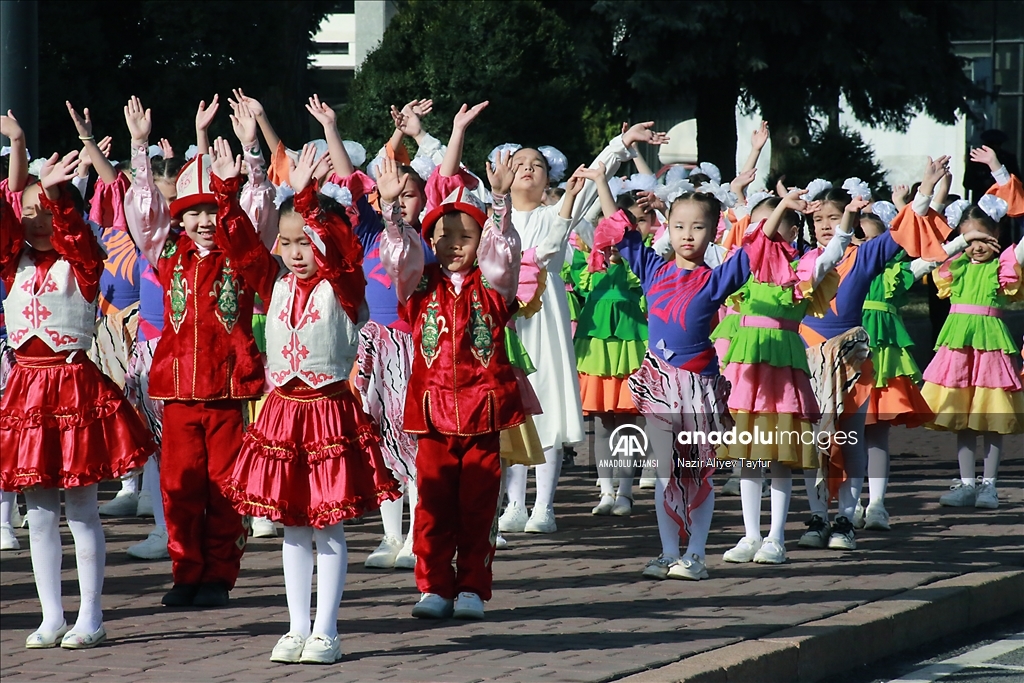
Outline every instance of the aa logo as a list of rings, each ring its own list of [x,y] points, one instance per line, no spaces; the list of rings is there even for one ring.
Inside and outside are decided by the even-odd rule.
[[[648,438],[644,430],[634,424],[623,424],[616,428],[609,437],[609,446],[612,458],[633,459],[641,460],[645,459],[648,446]]]

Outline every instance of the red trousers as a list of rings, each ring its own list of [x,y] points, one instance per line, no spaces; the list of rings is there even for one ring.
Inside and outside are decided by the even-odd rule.
[[[232,589],[237,578],[247,535],[240,516],[220,490],[230,475],[241,446],[243,430],[242,403],[236,399],[205,402],[166,401],[164,405],[163,436],[160,479],[169,539],[168,549],[172,562],[174,584],[194,584],[208,582],[222,582]]]
[[[418,498],[413,534],[413,550],[417,557],[415,576],[418,589],[452,599],[460,592],[474,592],[486,601],[491,598],[492,568],[497,530],[497,512],[501,473],[499,432],[469,437],[447,436],[432,432],[418,437],[418,451],[416,459]],[[456,557],[456,568],[452,567],[452,559]]]

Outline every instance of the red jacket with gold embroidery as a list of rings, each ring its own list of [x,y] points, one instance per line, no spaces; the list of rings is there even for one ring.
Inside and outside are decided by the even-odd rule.
[[[478,267],[467,274],[457,295],[453,284],[436,263],[425,266],[421,282],[405,305],[403,313],[413,328],[414,351],[412,369],[407,392],[404,420],[405,432],[426,433],[433,430],[444,434],[466,436],[495,432],[517,426],[525,422],[524,409],[514,373],[506,353],[504,330],[517,305],[508,304],[498,292],[487,285]]]
[[[264,384],[264,369],[252,330],[254,292],[269,289],[277,271],[269,251],[259,248],[259,235],[236,199],[240,181],[236,178],[223,181],[213,175],[210,186],[217,197],[218,215],[214,238],[217,246],[204,255],[187,235],[169,235],[154,266],[165,293],[164,329],[154,355],[150,377],[150,397],[161,400],[208,401],[224,399],[252,399],[261,396]],[[228,239],[234,253],[244,253],[248,256],[241,260],[227,256]]]

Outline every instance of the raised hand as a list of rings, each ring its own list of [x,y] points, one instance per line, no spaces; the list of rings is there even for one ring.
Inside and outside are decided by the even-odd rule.
[[[762,121],[759,127],[752,133],[751,140],[752,147],[757,150],[763,149],[770,136],[768,125],[767,121]]]
[[[256,118],[264,116],[265,112],[262,104],[254,98],[245,95],[241,88],[231,90],[234,96],[234,103],[245,103]]]
[[[68,182],[75,176],[77,168],[80,162],[78,158],[79,153],[77,149],[69,153],[59,160],[55,152],[44,164],[40,172],[40,184],[49,199],[54,200],[59,196],[59,185]]]
[[[173,148],[169,142],[166,138],[161,138],[157,144],[160,148],[162,150],[164,159],[170,159],[174,157],[174,152]]]
[[[489,101],[484,101],[470,108],[464,103],[455,116],[453,122],[453,129],[465,130],[489,104]]]
[[[421,118],[427,115],[432,111],[433,103],[433,99],[421,99],[419,100],[415,100],[407,104],[406,107],[410,108],[412,114]],[[403,107],[403,112],[406,110]]]
[[[820,210],[823,206],[823,202],[819,200],[813,201],[805,201],[805,205],[803,209],[800,209],[801,213],[808,215],[812,214]],[[802,194],[806,193],[806,189],[801,191],[801,195]]]
[[[211,172],[222,180],[226,180],[237,177],[241,175],[242,160],[241,155],[233,156],[229,142],[222,138],[218,137],[215,140],[211,149],[213,160],[211,167]]]
[[[7,136],[11,141],[24,138],[24,133],[18,122],[10,109],[5,116],[0,116],[0,135]]]
[[[857,214],[870,205],[872,201],[870,198],[856,197],[851,200],[851,201],[845,208],[845,213]]]
[[[781,175],[777,181],[775,191],[777,196],[781,197],[785,197],[789,193],[789,189],[785,185],[784,181],[786,177],[785,175]]]
[[[980,148],[971,149],[970,154],[970,158],[972,162],[986,164],[993,172],[998,170],[1002,166],[995,151],[991,148],[987,146],[983,146]]]
[[[908,203],[910,188],[904,184],[898,184],[893,187],[891,197],[893,204],[900,208]]]
[[[133,145],[140,145],[147,144],[152,127],[151,112],[149,109],[144,109],[141,102],[137,96],[132,96],[124,108],[125,119],[132,138]]]
[[[97,144],[102,154],[105,158],[109,159],[111,151],[112,143],[112,136],[106,136],[100,140]]]
[[[943,156],[933,160],[930,156],[928,159],[923,176],[920,189],[921,193],[925,195],[931,196],[936,183],[948,172],[949,156]],[[972,150],[972,157],[973,159],[974,150]]]
[[[291,170],[289,177],[289,183],[297,194],[306,188],[309,184],[313,176],[315,168],[317,164],[316,155],[317,150],[314,145],[307,144],[303,147],[296,165]]]
[[[66,101],[66,106],[78,132],[79,138],[85,140],[92,138],[92,122],[90,117],[90,113],[88,108],[83,109],[83,115],[78,114],[69,101]]]
[[[195,120],[196,131],[206,131],[212,122],[219,108],[219,94],[215,94],[207,108],[205,100],[201,101],[198,107]]]
[[[500,154],[494,165],[489,160],[486,165],[487,177],[493,193],[500,195],[508,194],[515,176],[515,172],[512,166],[512,154],[506,151]]]
[[[731,183],[730,187],[733,192],[739,196],[743,195],[745,189],[753,182],[756,177],[756,168],[740,172]]]
[[[962,235],[968,244],[976,242],[982,242],[994,252],[999,253],[1001,249],[1001,246],[996,238],[980,230],[972,230]]]
[[[394,203],[398,198],[407,179],[407,174],[399,172],[398,164],[393,159],[387,158],[383,158],[378,168],[377,186],[381,201],[385,203]]]
[[[306,109],[325,129],[336,125],[336,112],[324,102],[321,102],[317,94],[313,94],[306,105]]]
[[[257,124],[256,117],[245,102],[236,102],[228,100],[233,112],[230,116],[231,123],[236,136],[241,143],[244,149],[252,148],[257,142]]]
[[[415,100],[408,103],[399,111],[394,105],[391,109],[391,114],[397,130],[401,131],[403,135],[416,138],[422,134],[421,117],[425,116],[432,110],[433,102],[429,99]]]
[[[605,164],[602,162],[598,162],[595,168],[581,166],[574,172],[574,176],[587,180],[597,181],[605,176],[606,168]]]
[[[664,212],[667,208],[664,202],[652,192],[646,191],[640,191],[636,193],[637,199],[637,203],[645,213],[659,210]]]
[[[586,170],[586,166],[580,165],[568,179],[566,182],[565,193],[569,199],[574,198],[583,189],[586,179],[579,173]]]
[[[804,213],[812,213],[807,210],[811,204],[820,206],[820,202],[811,202],[800,198],[808,191],[805,189],[796,188],[791,190],[787,190],[782,196],[782,201],[779,203],[789,209]]]
[[[651,130],[654,125],[654,121],[649,121],[636,124],[629,128],[622,136],[622,141],[625,146],[630,147],[639,142],[643,142],[650,145],[661,145],[667,143],[670,139],[665,132],[656,132]]]

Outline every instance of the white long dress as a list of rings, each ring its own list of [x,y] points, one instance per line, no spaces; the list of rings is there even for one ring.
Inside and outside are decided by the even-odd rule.
[[[542,206],[530,211],[512,210],[512,223],[520,235],[523,249],[536,248],[537,263],[548,270],[547,285],[542,295],[540,312],[530,318],[516,320],[517,331],[537,371],[528,377],[540,401],[544,413],[533,418],[544,449],[560,448],[563,443],[574,444],[584,440],[581,398],[565,284],[560,274],[566,255],[568,234],[573,226],[599,198],[594,182],[587,181],[575,201],[571,220],[559,218],[562,200],[551,206]],[[599,161],[605,164],[607,177],[613,177],[621,164],[633,156],[619,137],[613,139],[590,166],[594,168]]]

